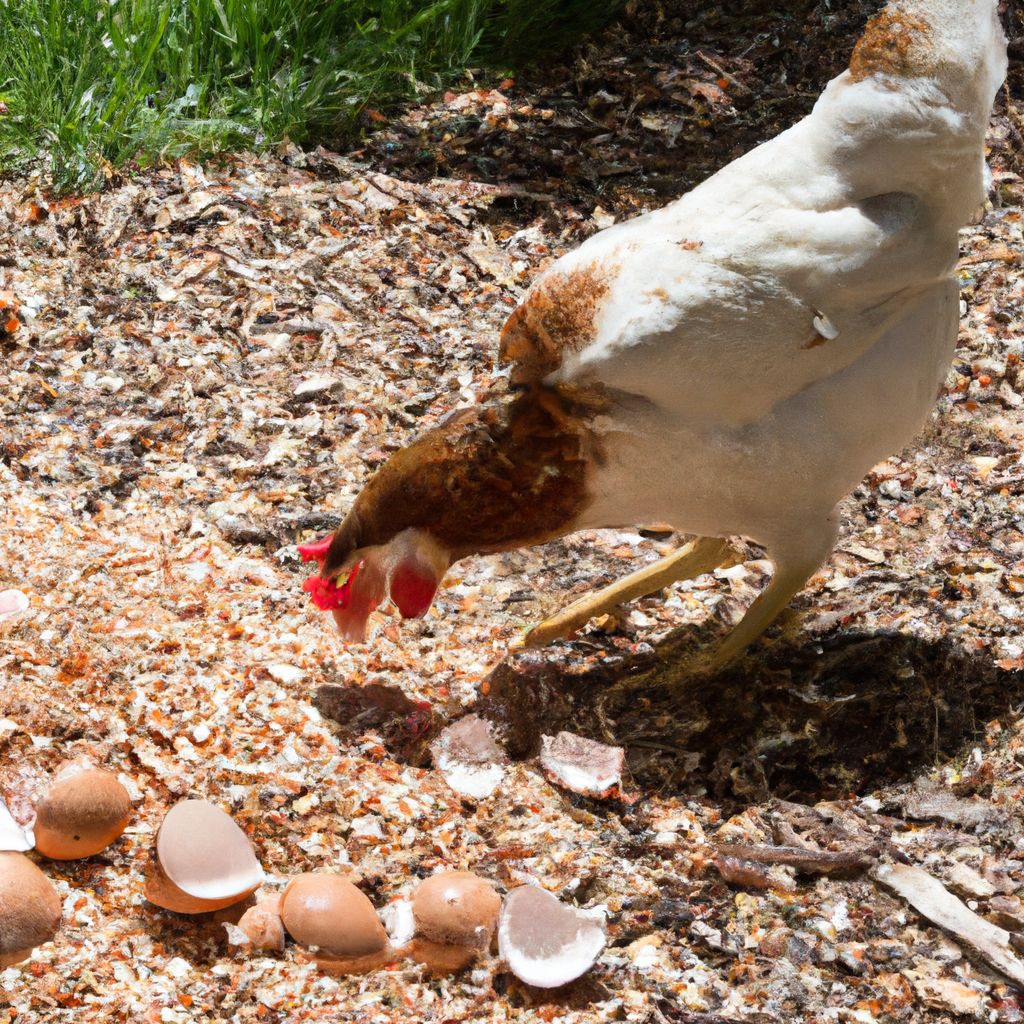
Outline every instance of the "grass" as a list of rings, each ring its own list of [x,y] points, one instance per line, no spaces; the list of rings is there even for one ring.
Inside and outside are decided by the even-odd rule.
[[[361,0],[0,0],[0,37],[4,55],[0,71],[0,172],[19,170],[44,158],[56,190],[90,188],[130,161],[145,163],[181,155],[267,147],[287,137],[301,144],[336,144],[353,135],[364,107],[386,108],[454,81],[469,65],[517,69],[609,20],[622,0],[381,0],[376,4]]]

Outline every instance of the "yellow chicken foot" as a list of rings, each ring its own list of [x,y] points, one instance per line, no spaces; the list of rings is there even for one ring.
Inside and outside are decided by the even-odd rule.
[[[668,555],[598,591],[584,596],[528,630],[515,646],[522,648],[535,648],[544,646],[581,628],[592,618],[607,612],[621,604],[653,593],[678,581],[697,577],[718,567],[735,565],[740,559],[728,542],[722,539],[700,537]]]
[[[681,686],[689,679],[712,676],[741,655],[765,630],[826,559],[836,540],[836,522],[830,517],[810,518],[798,528],[794,523],[793,537],[786,543],[768,545],[767,553],[774,566],[774,573],[768,585],[749,607],[740,622],[707,654],[700,654],[675,667],[675,671],[659,673],[657,683],[645,673],[637,677],[627,676],[608,687],[598,696],[594,708],[600,729],[607,743],[617,742],[607,708],[621,704],[623,698],[635,690],[655,686]],[[690,547],[700,544],[713,545],[715,540],[701,539],[668,557],[681,559]],[[741,560],[729,550],[729,564]],[[649,568],[656,569],[660,562]]]
[[[713,648],[699,669],[711,675],[738,657],[758,638],[803,587],[827,558],[837,539],[837,525],[833,515],[820,521],[811,518],[798,530],[794,523],[794,535],[786,545],[768,545],[767,554],[774,567],[773,577],[768,585],[749,607],[741,620],[724,639]]]

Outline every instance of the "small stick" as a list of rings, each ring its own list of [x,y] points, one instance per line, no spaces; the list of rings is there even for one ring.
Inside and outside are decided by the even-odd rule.
[[[878,851],[873,847],[863,850],[832,851],[803,849],[798,847],[736,844],[728,844],[717,847],[717,853],[722,856],[756,863],[791,866],[800,872],[811,874],[828,874],[857,871],[868,867],[875,861]]]
[[[732,74],[727,71],[718,63],[709,57],[702,50],[696,50],[696,56],[721,77],[725,79],[738,91],[745,94],[749,94],[753,91],[737,79]]]

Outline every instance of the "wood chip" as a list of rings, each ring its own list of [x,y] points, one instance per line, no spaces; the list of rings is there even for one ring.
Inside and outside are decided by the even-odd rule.
[[[937,926],[951,933],[959,943],[970,948],[987,963],[1016,984],[1024,987],[1024,963],[1015,954],[1010,945],[1010,934],[1005,930],[983,919],[947,890],[940,881],[923,869],[913,865],[881,863],[871,873],[873,878],[905,900],[923,916]]]
[[[877,849],[838,851],[820,850],[783,846],[729,844],[718,848],[718,855],[756,863],[791,866],[799,872],[807,874],[835,874],[859,871],[871,865],[877,855]]]

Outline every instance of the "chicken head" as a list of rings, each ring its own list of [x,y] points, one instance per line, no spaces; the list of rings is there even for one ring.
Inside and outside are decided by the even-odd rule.
[[[365,486],[332,538],[299,547],[303,558],[320,562],[320,573],[304,585],[319,608],[331,611],[341,634],[348,640],[364,640],[369,615],[389,596],[404,619],[425,615],[450,564],[471,554],[496,552],[539,543],[572,531],[588,503],[587,478],[597,449],[590,422],[603,403],[599,394],[564,388],[535,387],[523,392],[497,395],[478,405],[456,411],[410,445],[394,453]]]

